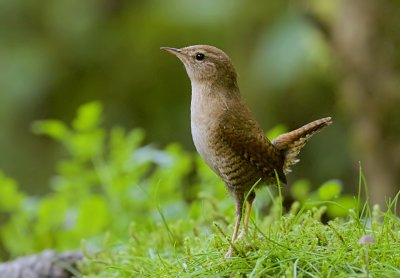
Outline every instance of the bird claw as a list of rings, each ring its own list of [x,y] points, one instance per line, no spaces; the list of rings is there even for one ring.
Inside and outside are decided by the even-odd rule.
[[[231,244],[230,246],[224,257],[226,259],[231,258],[233,255],[233,248]],[[247,231],[243,229],[235,240],[235,242],[236,242],[246,236],[247,232]]]
[[[237,238],[237,240],[239,240],[243,238],[247,233],[247,231],[246,230],[242,230]]]
[[[224,257],[226,259],[231,258],[233,254],[233,250],[232,246],[230,246],[227,252]]]

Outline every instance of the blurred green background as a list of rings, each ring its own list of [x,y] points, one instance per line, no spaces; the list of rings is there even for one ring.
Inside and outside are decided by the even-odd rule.
[[[63,154],[61,147],[49,139],[31,134],[31,123],[39,119],[54,118],[70,122],[78,106],[88,101],[99,100],[104,106],[104,119],[106,126],[141,127],[147,132],[146,142],[162,147],[171,142],[179,142],[188,150],[194,151],[190,133],[190,84],[183,67],[176,59],[159,50],[160,46],[181,47],[196,44],[209,44],[219,47],[231,56],[239,74],[239,83],[244,98],[263,127],[268,130],[281,123],[291,130],[319,117],[333,116],[334,124],[316,136],[301,153],[301,163],[295,166],[288,182],[305,177],[317,185],[331,178],[341,179],[347,191],[355,191],[358,184],[358,162],[361,161],[374,201],[383,204],[386,197],[393,196],[399,190],[400,176],[400,80],[400,20],[398,13],[400,5],[399,1],[332,0],[316,1],[174,0],[169,1],[79,0],[38,1],[29,0],[2,0],[0,7],[0,169],[18,181],[28,193],[39,194],[46,192],[49,177],[54,173],[55,163]]]

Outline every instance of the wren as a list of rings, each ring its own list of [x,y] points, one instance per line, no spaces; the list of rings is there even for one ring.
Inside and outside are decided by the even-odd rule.
[[[181,60],[191,81],[192,94],[191,101],[191,131],[195,147],[202,158],[215,173],[224,180],[227,189],[231,194],[235,203],[236,220],[232,237],[232,243],[237,239],[242,218],[242,208],[246,202],[243,231],[247,231],[252,204],[256,195],[254,189],[262,185],[275,184],[277,175],[281,183],[286,183],[286,174],[290,172],[290,167],[299,161],[297,157],[301,149],[313,135],[332,123],[330,117],[318,119],[295,130],[281,135],[271,141],[266,136],[263,130],[257,122],[242,99],[237,83],[237,76],[236,71],[228,55],[216,47],[205,45],[196,45],[180,48],[161,47]],[[225,256],[229,258],[232,254],[231,247]]]

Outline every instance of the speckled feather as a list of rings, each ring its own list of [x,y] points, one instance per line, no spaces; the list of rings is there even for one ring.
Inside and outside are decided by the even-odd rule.
[[[283,172],[283,164],[284,158],[279,150],[273,146],[269,140],[265,136],[263,131],[251,115],[248,113],[227,113],[221,117],[219,129],[216,132],[220,142],[218,145],[224,145],[223,151],[217,153],[223,160],[229,160],[229,166],[226,170],[226,162],[220,170],[229,187],[235,191],[241,191],[246,193],[260,178],[266,184],[275,183],[275,174],[274,170],[276,170],[281,181],[286,183],[286,178]]]

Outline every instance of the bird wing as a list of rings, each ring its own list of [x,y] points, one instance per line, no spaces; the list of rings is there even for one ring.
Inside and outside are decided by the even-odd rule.
[[[243,160],[247,161],[259,170],[263,175],[263,179],[267,182],[271,182],[271,180],[275,180],[275,174],[274,170],[276,170],[281,182],[286,183],[286,178],[283,169],[283,156],[279,150],[267,139],[264,133],[255,120],[238,116],[234,116],[230,115],[229,119],[221,121],[220,128],[221,137],[225,144],[229,146],[233,152],[240,156]]]

